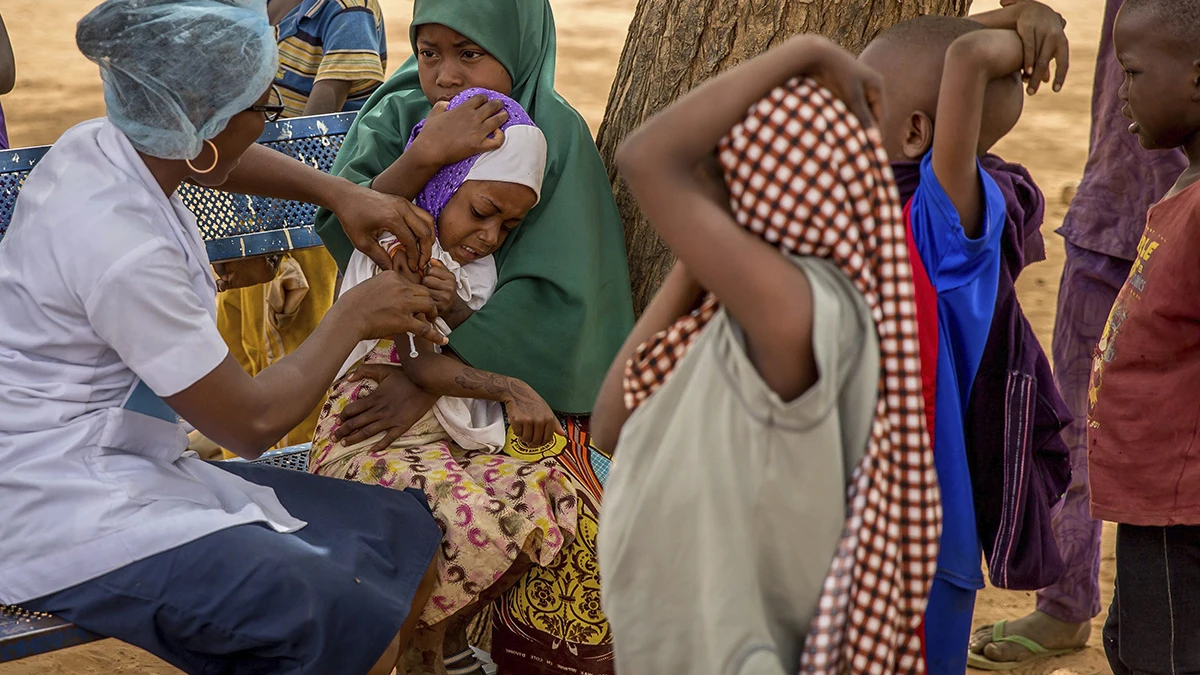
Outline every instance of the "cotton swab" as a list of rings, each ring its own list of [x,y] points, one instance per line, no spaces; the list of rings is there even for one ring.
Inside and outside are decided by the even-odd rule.
[[[408,333],[408,335],[410,346],[410,358],[418,358],[419,354],[415,346],[415,338],[412,333]]]

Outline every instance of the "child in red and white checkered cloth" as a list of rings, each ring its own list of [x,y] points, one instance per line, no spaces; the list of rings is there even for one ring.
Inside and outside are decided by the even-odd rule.
[[[935,467],[924,419],[912,279],[898,195],[874,121],[880,86],[877,74],[825,39],[806,35],[747,63],[691,93],[632,137],[618,155],[619,166],[649,220],[680,260],[630,336],[603,384],[592,422],[595,442],[616,452],[599,537],[603,601],[613,629],[617,672],[633,674],[791,674],[803,672],[912,673],[924,671],[917,632],[936,564],[941,514]],[[696,173],[716,149],[729,199],[725,200]]]

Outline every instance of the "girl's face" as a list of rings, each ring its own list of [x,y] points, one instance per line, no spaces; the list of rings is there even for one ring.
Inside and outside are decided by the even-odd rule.
[[[211,140],[220,155],[215,168],[202,174],[192,173],[190,177],[198,184],[207,187],[219,187],[225,183],[229,175],[238,165],[242,156],[250,146],[254,144],[263,132],[266,121],[265,113],[260,110],[246,110],[233,116],[223,131]],[[206,142],[199,156],[190,162],[197,168],[203,170],[213,165],[212,147]],[[255,106],[267,105],[272,90],[268,89],[256,102]]]
[[[509,73],[501,63],[468,38],[444,25],[436,24],[425,24],[417,28],[416,52],[419,78],[423,92],[431,103],[449,100],[459,93],[470,88],[484,88],[507,95],[511,94],[513,84]]]
[[[518,226],[535,204],[536,196],[532,189],[524,185],[495,181],[472,181],[464,183],[449,201],[439,216],[438,225],[438,240],[444,250],[459,264],[465,265],[491,254],[501,246],[510,232]]]

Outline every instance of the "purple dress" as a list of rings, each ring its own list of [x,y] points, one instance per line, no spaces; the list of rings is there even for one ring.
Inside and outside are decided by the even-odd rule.
[[[1069,449],[1060,435],[1072,416],[1055,383],[1049,361],[1018,301],[1015,282],[1026,265],[1045,260],[1045,246],[1040,230],[1044,214],[1044,196],[1025,168],[989,154],[981,162],[1005,195],[1007,214],[1001,249],[1002,266],[992,323],[967,411],[965,427],[978,530],[993,586],[1030,591],[1058,581],[1065,569],[1053,529],[1053,509],[1067,490],[1071,476]]]
[[[1117,93],[1124,77],[1113,47],[1112,27],[1122,0],[1107,0],[1094,82],[1091,142],[1084,176],[1059,233],[1066,241],[1066,258],[1059,291],[1052,351],[1055,378],[1075,421],[1061,433],[1071,452],[1072,483],[1053,523],[1066,570],[1057,583],[1039,592],[1037,608],[1065,622],[1083,623],[1100,613],[1099,580],[1101,523],[1090,517],[1086,444],[1087,395],[1093,349],[1098,342],[1113,302],[1127,278],[1149,207],[1164,195],[1187,164],[1179,150],[1152,152],[1142,149],[1128,128]]]
[[[0,149],[9,149],[9,141],[6,128],[4,112],[2,106],[0,106]]]

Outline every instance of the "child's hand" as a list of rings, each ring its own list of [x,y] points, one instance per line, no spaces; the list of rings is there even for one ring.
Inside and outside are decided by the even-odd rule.
[[[555,434],[565,436],[565,432],[554,413],[548,405],[533,389],[523,382],[514,379],[504,403],[508,416],[509,423],[515,435],[528,447],[540,447],[551,442]]]
[[[875,127],[877,121],[882,115],[882,77],[875,71],[835,44],[830,42],[816,61],[809,74],[823,86],[844,102],[865,127]]]
[[[438,308],[439,315],[452,329],[456,328],[468,319],[473,311],[457,292],[457,281],[453,274],[439,260],[433,259],[421,282],[430,292]]]
[[[445,101],[435,104],[410,151],[416,148],[430,165],[443,166],[454,163],[484,152],[498,149],[503,144],[504,133],[499,128],[509,118],[500,101],[487,99],[483,94],[471,98],[453,110],[448,111]]]
[[[461,301],[457,291],[457,281],[452,273],[438,260],[434,259],[420,281],[429,291],[438,308],[439,316],[445,316],[452,313]]]
[[[403,246],[404,254],[396,258],[403,261],[409,270],[415,273],[423,269],[429,262],[434,238],[435,225],[431,216],[404,198],[384,193],[343,180],[334,183],[338,188],[331,201],[330,208],[340,221],[342,228],[355,247],[366,255],[378,266],[385,269],[391,267],[392,259],[378,241],[385,233],[393,235]]]
[[[376,382],[377,388],[346,406],[338,416],[338,424],[331,433],[333,440],[346,446],[361,443],[380,433],[384,433],[383,439],[370,448],[369,452],[383,451],[419,421],[431,408],[439,397],[423,391],[413,383],[401,367],[381,364],[364,364],[357,369],[346,379],[351,382],[369,380]]]
[[[1028,83],[1028,94],[1036,93],[1041,84],[1051,80],[1050,61],[1056,61],[1053,91],[1060,92],[1069,68],[1069,43],[1065,33],[1066,21],[1060,14],[1048,6],[1031,0],[1001,0],[1004,7],[1013,7],[1018,13],[1015,29],[1021,39],[1024,52],[1022,72]]]
[[[408,265],[407,247],[397,241],[389,243],[384,247],[390,257],[391,261],[390,269],[399,274],[405,279],[415,284],[421,284],[422,273],[410,269]]]
[[[218,278],[216,282],[219,291],[251,287],[269,282],[274,279],[278,269],[278,256],[261,256],[259,257],[218,263],[214,263],[212,267]]]

